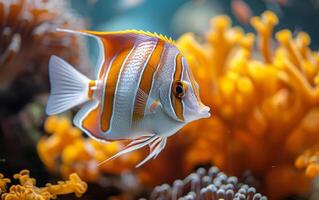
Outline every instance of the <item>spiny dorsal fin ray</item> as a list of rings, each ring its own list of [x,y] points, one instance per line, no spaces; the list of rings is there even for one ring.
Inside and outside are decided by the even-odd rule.
[[[84,32],[95,35],[101,35],[99,36],[106,35],[113,35],[120,34],[118,35],[125,34],[143,34],[151,37],[155,37],[169,43],[174,45],[175,43],[175,41],[170,37],[164,36],[166,35],[159,34],[155,32],[153,33],[149,31],[138,30],[134,29],[130,29],[126,30],[117,31],[109,32],[103,32],[93,31],[81,30],[81,32]]]

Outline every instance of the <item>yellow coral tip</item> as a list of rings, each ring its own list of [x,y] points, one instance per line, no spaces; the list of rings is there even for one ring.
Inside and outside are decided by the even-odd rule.
[[[87,183],[86,183],[83,181],[81,179],[76,173],[72,173],[69,177],[70,180],[74,187],[74,191],[76,196],[79,197],[83,195],[86,191],[88,187]]]
[[[256,25],[257,27],[259,23],[260,25],[260,17],[256,16],[252,17],[250,21],[251,25],[255,27],[256,29]]]
[[[218,16],[214,18],[211,20],[211,24],[214,28],[223,30],[227,28],[231,25],[231,21],[229,17],[224,15],[220,16]]]
[[[301,43],[299,44],[303,46],[307,46],[311,43],[311,39],[310,37],[307,33],[303,32],[299,32],[301,33],[298,33],[297,39],[298,43]]]
[[[287,43],[291,40],[292,36],[291,32],[287,29],[285,29],[276,33],[276,38],[279,42],[283,43]]]
[[[265,11],[262,15],[262,16],[266,21],[267,19],[267,22],[273,25],[277,24],[278,22],[278,18],[274,12],[270,11]]]

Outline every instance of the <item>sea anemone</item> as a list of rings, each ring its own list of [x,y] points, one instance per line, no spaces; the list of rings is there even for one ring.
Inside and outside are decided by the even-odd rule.
[[[208,171],[203,168],[199,168],[196,172],[189,175],[183,180],[178,180],[174,181],[173,185],[164,184],[160,186],[155,187],[153,191],[150,196],[151,200],[159,199],[163,200],[174,199],[172,200],[181,199],[188,199],[186,200],[198,199],[202,200],[206,199],[219,200],[217,199],[234,200],[267,200],[267,198],[259,193],[257,193],[255,188],[239,182],[237,177],[232,176],[228,177],[225,173],[219,171],[218,167],[211,167]]]

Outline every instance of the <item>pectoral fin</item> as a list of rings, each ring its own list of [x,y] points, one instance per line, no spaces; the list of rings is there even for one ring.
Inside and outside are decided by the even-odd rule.
[[[160,105],[161,107],[161,104],[159,100],[154,100],[150,107],[150,112],[154,113],[157,109]]]

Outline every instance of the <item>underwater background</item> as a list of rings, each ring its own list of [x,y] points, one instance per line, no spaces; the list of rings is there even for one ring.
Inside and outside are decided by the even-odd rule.
[[[126,0],[0,0],[0,192],[1,200],[32,199],[76,199],[91,200],[114,199],[181,199],[272,200],[319,200],[319,36],[319,1],[314,0]],[[115,154],[125,146],[125,142],[100,143],[89,138],[72,124],[72,119],[78,108],[58,116],[46,116],[44,109],[49,94],[48,61],[51,55],[58,55],[69,62],[84,74],[93,75],[97,52],[97,45],[94,40],[56,31],[55,28],[84,29],[107,31],[137,29],[163,34],[173,38],[187,60],[201,88],[201,97],[205,105],[209,105],[212,111],[212,117],[191,123],[170,138],[166,147],[158,157],[139,168],[134,166],[147,155],[149,149],[134,152],[98,166],[100,162]]]

